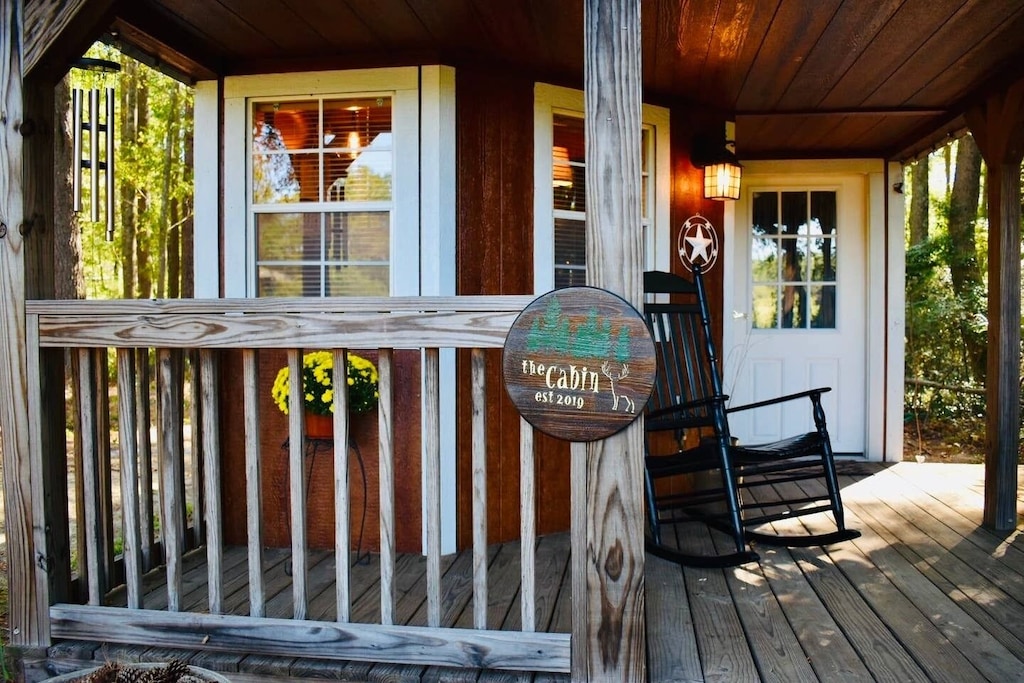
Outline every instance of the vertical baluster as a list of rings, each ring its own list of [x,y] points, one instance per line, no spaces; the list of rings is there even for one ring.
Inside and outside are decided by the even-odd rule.
[[[199,547],[204,543],[206,515],[205,507],[206,491],[204,471],[207,456],[205,446],[208,442],[206,417],[205,412],[207,404],[202,395],[202,388],[200,351],[193,349],[188,352],[188,366],[191,372],[189,423],[191,427],[190,456],[188,460],[189,476],[192,483],[192,492],[190,498],[193,511],[193,523],[189,540],[189,548]]]
[[[117,352],[117,372],[119,403],[119,447],[123,528],[123,554],[127,595],[127,606],[132,609],[142,608],[141,578],[142,572],[141,550],[142,540],[139,519],[138,441],[137,437],[136,412],[135,361],[133,349],[119,348]]]
[[[288,363],[290,375],[289,398],[289,469],[291,520],[291,549],[293,601],[293,618],[298,619],[306,619],[307,605],[306,513],[304,451],[305,439],[303,415],[304,405],[302,355],[301,350],[291,349],[288,352]]]
[[[533,632],[535,628],[535,569],[536,547],[534,441],[533,428],[524,418],[520,417],[520,457],[521,557],[521,602],[522,631]]]
[[[426,526],[428,626],[439,627],[441,616],[441,571],[440,567],[441,545],[441,510],[440,433],[439,350],[435,348],[424,349],[424,416],[425,460],[424,469],[426,492]]]
[[[250,616],[262,618],[265,614],[265,590],[263,576],[263,536],[261,502],[261,454],[259,432],[260,425],[258,359],[255,349],[243,349],[243,388],[246,474],[246,498]]]
[[[587,444],[583,442],[571,442],[570,447],[570,472],[571,504],[570,557],[572,612],[572,627],[571,638],[574,645],[571,649],[570,662],[573,682],[584,680],[589,665],[587,648],[579,645],[588,641],[588,604],[586,599],[587,503]]]
[[[201,422],[203,463],[195,475],[201,477],[192,483],[198,489],[201,481],[205,489],[203,497],[197,495],[195,499],[203,501],[208,563],[209,609],[212,614],[223,613],[223,546],[221,496],[221,476],[219,440],[219,403],[217,391],[217,359],[212,350],[204,349],[199,352],[199,397]],[[194,524],[199,527],[198,505]],[[193,366],[193,384],[196,380],[195,366]],[[193,460],[198,460],[197,454],[193,451]]]
[[[155,565],[154,549],[156,542],[154,526],[153,485],[153,451],[150,433],[151,421],[150,401],[151,397],[151,371],[149,349],[142,348],[135,351],[136,415],[137,438],[139,461],[140,515],[140,526],[142,534],[142,570],[147,571]]]
[[[378,361],[379,379],[379,402],[378,406],[379,426],[379,495],[380,519],[381,622],[384,626],[393,624],[396,601],[394,586],[396,561],[394,535],[395,514],[394,497],[394,468],[392,403],[393,399],[393,351],[389,349],[380,349]]]
[[[94,364],[95,357],[92,349],[79,349],[79,366],[81,374],[81,399],[79,405],[82,436],[82,467],[75,475],[80,478],[79,489],[84,515],[80,520],[79,538],[84,537],[84,553],[80,562],[83,579],[87,585],[88,605],[100,605],[103,589],[102,580],[99,513],[100,507],[99,462],[96,431],[96,396]],[[79,549],[83,546],[80,540]]]
[[[473,585],[474,627],[478,629],[487,629],[488,590],[487,581],[487,495],[486,396],[486,357],[484,349],[474,348],[471,352],[472,450],[472,515],[473,537]]]
[[[333,356],[334,418],[334,475],[336,594],[336,619],[340,622],[349,622],[351,615],[351,607],[349,555],[351,545],[350,518],[349,445],[349,428],[347,370],[347,352],[343,349],[334,349]]]
[[[71,470],[73,474],[74,482],[75,513],[74,520],[78,521],[74,540],[75,550],[78,558],[80,599],[87,599],[87,588],[89,584],[88,555],[85,528],[86,513],[84,463],[84,451],[87,431],[83,425],[83,412],[88,401],[87,397],[91,395],[85,377],[89,366],[83,366],[83,349],[68,349],[65,354],[71,368],[72,413],[74,436]]]
[[[180,356],[176,350],[160,349],[158,353],[159,394],[158,411],[160,426],[160,438],[158,452],[161,476],[161,532],[166,566],[168,601],[168,611],[180,611],[183,585],[182,560],[184,507],[183,485],[182,406],[179,365],[176,356]]]
[[[93,370],[94,374],[95,437],[97,459],[97,470],[99,490],[99,508],[100,560],[102,573],[101,582],[103,592],[109,590],[115,583],[114,521],[111,440],[110,402],[107,369],[108,352],[106,348],[96,348],[94,352]]]

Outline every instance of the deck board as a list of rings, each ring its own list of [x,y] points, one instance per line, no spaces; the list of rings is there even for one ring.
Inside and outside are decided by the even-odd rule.
[[[648,679],[656,683],[692,683],[702,681],[1018,681],[1024,668],[1024,533],[997,534],[980,527],[983,486],[982,466],[905,463],[890,465],[843,463],[841,481],[849,525],[864,532],[860,539],[824,548],[757,548],[762,558],[758,564],[722,570],[682,568],[649,555],[646,560]],[[485,671],[205,652],[186,653],[145,646],[68,642],[50,648],[51,671],[63,672],[94,661],[185,657],[197,665],[227,672],[238,683],[296,683],[316,680],[369,681],[566,683],[568,675]],[[571,613],[568,534],[540,537],[537,546],[537,627],[568,633]],[[514,628],[521,622],[518,542],[490,546],[488,626]],[[442,623],[472,628],[472,555],[467,552],[445,557],[442,564]],[[396,622],[426,623],[424,558],[402,555],[396,563]],[[375,556],[352,566],[353,621],[380,621],[380,564]],[[308,581],[310,618],[335,619],[332,552],[310,556]],[[291,615],[291,579],[286,573],[288,550],[268,550],[263,569],[269,614]],[[244,548],[226,548],[224,564],[225,610],[238,615],[248,612],[248,575]],[[202,611],[207,600],[205,554],[195,552],[185,557],[183,604]],[[161,568],[144,576],[146,607],[166,602],[165,574]],[[680,544],[710,552],[721,539],[691,526]],[[791,523],[814,529],[815,520],[802,518]]]

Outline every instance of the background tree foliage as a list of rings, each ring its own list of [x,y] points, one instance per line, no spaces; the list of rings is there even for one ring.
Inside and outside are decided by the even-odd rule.
[[[944,432],[964,443],[983,444],[984,430],[987,335],[987,269],[988,225],[983,198],[984,172],[981,155],[972,137],[968,135],[910,166],[905,187],[909,187],[906,268],[906,404],[909,418],[920,424],[940,422]]]
[[[57,98],[66,97],[69,88],[114,87],[116,100],[115,207],[104,207],[105,193],[101,180],[101,223],[92,223],[88,211],[81,212],[64,223],[68,232],[61,246],[73,250],[77,240],[81,245],[81,262],[84,275],[77,296],[89,298],[173,298],[193,295],[192,251],[193,205],[192,165],[193,89],[140,63],[103,44],[95,44],[85,55],[118,62],[122,69],[115,75],[75,69],[64,82]],[[115,229],[112,241],[107,241],[103,212],[113,209]],[[83,208],[89,205],[88,171],[83,171]],[[70,192],[57,194],[70,201]],[[88,132],[83,137],[88,150]]]

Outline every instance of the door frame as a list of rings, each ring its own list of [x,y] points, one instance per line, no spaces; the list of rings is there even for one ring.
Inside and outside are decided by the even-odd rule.
[[[904,367],[904,198],[901,191],[903,180],[901,165],[878,159],[820,160],[752,161],[744,163],[744,185],[755,180],[792,182],[802,176],[811,184],[819,184],[840,176],[862,176],[865,188],[864,207],[866,244],[864,281],[868,284],[866,294],[865,365],[866,373],[864,458],[873,461],[900,461],[903,457]],[[717,312],[723,322],[723,355],[737,343],[738,325],[733,324],[733,313],[747,308],[737,302],[736,272],[723,279],[723,309]],[[724,266],[732,268],[737,261],[739,245],[746,245],[746,235],[740,233],[736,202],[727,202],[725,208],[723,232]]]

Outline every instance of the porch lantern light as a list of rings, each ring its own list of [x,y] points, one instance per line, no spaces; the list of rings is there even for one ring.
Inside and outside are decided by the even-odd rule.
[[[700,135],[694,138],[691,153],[691,161],[695,166],[704,168],[704,198],[716,200],[735,200],[739,198],[742,172],[742,167],[735,154],[734,131],[734,122],[726,122],[723,128],[723,135],[718,136]]]
[[[705,198],[717,200],[735,200],[739,198],[742,169],[741,165],[734,160],[727,160],[708,165],[704,169],[704,194]]]

